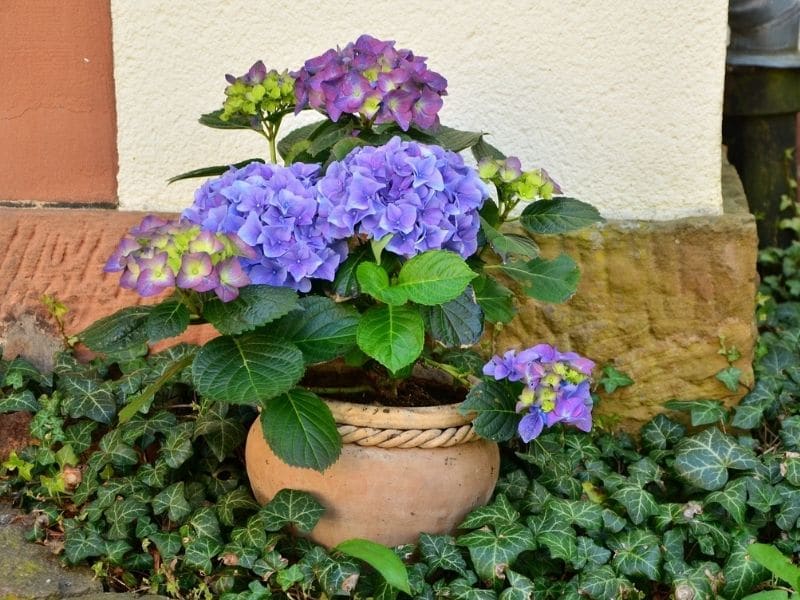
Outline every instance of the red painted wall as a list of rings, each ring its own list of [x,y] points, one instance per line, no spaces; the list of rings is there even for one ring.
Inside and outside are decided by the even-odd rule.
[[[110,7],[109,0],[0,0],[0,152],[0,201],[38,202],[103,205],[117,205],[116,176],[117,168],[116,125]]]

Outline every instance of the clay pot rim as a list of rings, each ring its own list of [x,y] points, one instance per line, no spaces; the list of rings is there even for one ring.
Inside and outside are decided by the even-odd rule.
[[[330,409],[337,424],[384,429],[439,429],[462,426],[471,423],[474,418],[474,414],[463,415],[458,412],[459,403],[435,406],[413,407],[393,407],[370,404],[361,404],[343,401],[323,399]]]

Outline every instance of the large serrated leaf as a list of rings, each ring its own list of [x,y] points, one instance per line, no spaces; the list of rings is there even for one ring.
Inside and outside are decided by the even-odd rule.
[[[481,227],[487,241],[504,263],[510,255],[514,255],[529,259],[535,258],[539,256],[539,247],[532,239],[526,236],[515,234],[504,234],[499,231],[490,225],[485,219],[481,218]]]
[[[558,234],[580,229],[597,222],[602,222],[603,220],[596,208],[589,204],[572,198],[562,197],[557,197],[550,200],[542,200],[531,203],[523,211],[520,218],[521,225],[530,232],[540,234]]]
[[[503,265],[486,266],[484,270],[496,270],[510,277],[520,283],[525,294],[535,299],[545,302],[562,303],[572,297],[576,291],[581,272],[574,260],[564,253],[554,259],[548,260],[538,258],[525,262],[515,260]]]
[[[298,388],[262,402],[261,425],[264,436],[272,451],[283,461],[290,465],[322,471],[335,462],[341,452],[341,440],[332,413],[326,404],[316,395],[306,390]]]
[[[371,308],[363,314],[357,328],[357,342],[360,349],[394,373],[411,364],[418,358],[422,351],[424,342],[424,322],[417,309],[410,306],[397,306],[386,305]]]
[[[78,334],[78,338],[93,351],[102,353],[111,357],[137,355],[144,355],[147,351],[147,330],[146,323],[152,308],[151,306],[137,306],[122,309],[111,315],[97,321],[85,330]]]
[[[174,301],[166,301],[153,307],[148,316],[145,324],[148,340],[153,342],[179,335],[188,327],[190,320],[190,314],[188,308],[182,302]]]
[[[378,572],[390,586],[411,595],[407,569],[398,556],[387,547],[372,541],[363,539],[350,539],[338,544],[334,549],[345,554],[366,562]]]
[[[444,303],[454,299],[463,293],[470,281],[477,276],[460,256],[453,252],[442,250],[432,250],[417,255],[403,264],[393,288],[402,291],[410,301],[424,305],[435,305]]]
[[[473,423],[476,430],[482,437],[498,442],[506,441],[512,438],[516,432],[519,418],[515,410],[517,398],[507,385],[501,382],[490,380],[486,380],[471,388],[465,400],[458,409],[461,414],[477,413]]]
[[[513,292],[488,275],[482,274],[473,281],[472,285],[475,295],[476,301],[484,312],[486,320],[492,323],[508,323],[514,318],[516,311],[514,304],[514,296]]]
[[[229,302],[223,302],[216,297],[206,303],[203,309],[203,315],[221,334],[239,334],[271,322],[285,315],[298,307],[296,292],[290,288],[265,285],[249,285],[242,289],[237,298]]]
[[[302,491],[287,489],[282,489],[260,511],[264,527],[269,531],[277,531],[290,524],[295,526],[301,531],[308,533],[316,526],[325,509],[311,494]]]
[[[724,434],[715,428],[710,428],[694,436],[682,440],[676,447],[675,462],[675,469],[681,476],[692,484],[702,489],[710,491],[722,488],[728,480],[728,468],[739,469],[753,469],[756,463],[751,450],[737,444],[733,438]]]
[[[468,287],[462,295],[452,301],[439,305],[422,307],[421,311],[427,329],[435,340],[448,348],[472,346],[478,342],[483,331],[483,314],[480,307],[476,302],[472,289]]]
[[[192,365],[193,379],[200,394],[216,400],[237,404],[253,404],[264,401],[289,390],[297,383],[304,373],[304,361],[301,351],[290,343],[272,341],[259,333],[249,333],[237,337],[225,336],[214,339],[200,349]]]
[[[335,302],[326,297],[308,296],[300,300],[300,310],[291,312],[270,327],[270,335],[277,339],[284,339],[292,343],[302,352],[307,364],[325,362],[343,356],[356,347],[356,333],[360,316],[353,308]]]

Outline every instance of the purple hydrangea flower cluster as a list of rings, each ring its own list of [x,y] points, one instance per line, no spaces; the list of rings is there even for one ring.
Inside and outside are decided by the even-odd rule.
[[[489,194],[488,186],[479,178],[476,170],[466,165],[461,156],[434,145],[426,145],[394,137],[385,145],[378,147],[363,147],[353,150],[344,160],[332,163],[318,184],[319,214],[323,221],[322,230],[331,238],[345,238],[356,234],[377,240],[392,235],[386,249],[404,257],[410,257],[430,249],[449,249],[466,258],[476,251],[480,221],[478,211]]]
[[[438,125],[438,112],[443,104],[442,96],[446,95],[447,80],[427,67],[425,57],[416,56],[408,49],[395,50],[394,41],[382,41],[367,35],[361,35],[356,42],[347,44],[343,49],[330,49],[320,56],[307,60],[301,70],[291,73],[295,80],[296,113],[308,106],[325,113],[335,122],[345,113],[360,115],[365,120],[377,124],[395,122],[406,132],[412,124],[424,129]]]
[[[190,223],[164,220],[149,214],[139,225],[133,228],[124,236],[104,267],[105,272],[121,272],[120,287],[136,290],[141,296],[154,296],[169,288],[174,287],[202,292],[213,291],[224,303],[238,297],[240,288],[251,282],[240,266],[239,257],[253,256],[252,250],[234,236],[212,233]]]
[[[522,440],[526,443],[539,436],[545,426],[551,427],[557,423],[569,424],[587,433],[592,428],[592,400],[590,392],[590,377],[596,363],[573,352],[562,353],[549,344],[540,344],[518,352],[512,349],[501,356],[495,356],[484,366],[483,373],[496,379],[523,383],[524,387],[516,406],[517,413],[527,412],[519,423],[518,432]]]
[[[347,245],[341,236],[335,236],[318,211],[316,186],[319,176],[319,165],[296,163],[287,168],[271,164],[251,163],[240,169],[232,168],[220,177],[206,182],[196,193],[193,205],[183,212],[183,218],[199,225],[205,230],[235,235],[255,250],[255,257],[241,260],[252,283],[288,287],[305,292],[310,291],[312,278],[333,280],[337,267],[347,257]]]

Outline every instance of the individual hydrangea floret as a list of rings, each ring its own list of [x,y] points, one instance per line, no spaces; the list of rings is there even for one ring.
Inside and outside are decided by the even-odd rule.
[[[120,287],[136,290],[141,296],[154,296],[172,287],[201,292],[213,291],[222,300],[226,302],[238,297],[238,289],[250,283],[239,265],[240,257],[254,257],[252,251],[235,236],[201,230],[199,226],[186,222],[168,221],[149,214],[122,239],[105,266],[104,272],[121,272]]]
[[[271,164],[251,163],[243,168],[232,168],[220,177],[206,182],[196,193],[193,205],[183,212],[183,218],[209,231],[236,235],[255,251],[254,258],[242,261],[244,271],[252,283],[288,287],[305,292],[310,291],[312,279],[333,280],[337,266],[347,257],[347,244],[342,238],[334,235],[318,212],[316,189],[320,166],[298,163],[286,167]]]
[[[525,413],[518,426],[518,432],[522,440],[526,443],[539,436],[543,429],[561,422],[587,432],[592,428],[592,400],[590,391],[591,375],[596,363],[573,352],[562,353],[549,344],[540,344],[520,351],[510,350],[502,356],[496,355],[484,366],[483,373],[496,379],[520,382],[524,385],[516,406],[517,413]]]
[[[332,163],[318,185],[319,199],[319,214],[324,222],[323,229],[330,238],[344,238],[357,235],[377,240],[392,236],[385,249],[405,257],[411,257],[427,250],[438,249],[451,250],[466,258],[476,251],[480,218],[478,212],[490,192],[473,167],[465,164],[461,156],[434,145],[426,145],[394,137],[384,146],[356,148],[342,161]]]
[[[273,69],[268,71],[262,61],[258,61],[251,67],[247,73],[239,77],[227,73],[226,78],[229,84],[225,90],[226,97],[220,119],[226,121],[237,116],[249,118],[254,126],[259,126],[259,118],[262,112],[269,114],[291,107],[294,103],[294,80],[287,72],[281,73]]]
[[[366,122],[379,124],[395,122],[405,131],[413,125],[425,129],[439,125],[438,113],[442,105],[442,96],[446,95],[447,80],[427,67],[425,57],[415,56],[411,50],[394,48],[394,41],[382,41],[367,35],[362,35],[353,43],[349,43],[342,49],[330,49],[321,55],[306,61],[300,70],[291,74],[295,79],[296,113],[308,106],[327,114],[334,123],[345,113],[358,115]]]

